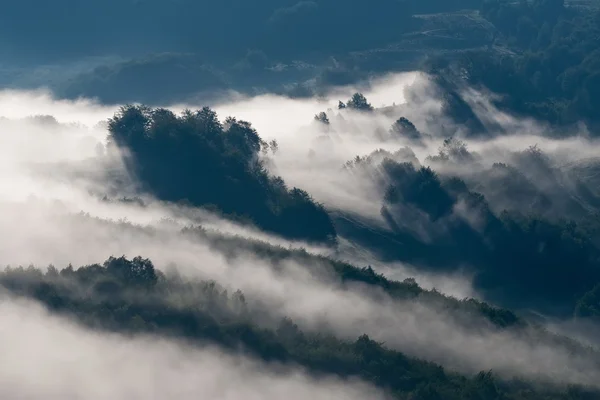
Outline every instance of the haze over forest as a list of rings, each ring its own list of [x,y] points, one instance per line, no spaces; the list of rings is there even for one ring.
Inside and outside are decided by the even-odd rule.
[[[579,400],[600,399],[600,5],[597,0],[305,0],[211,1],[174,0],[6,1],[0,14],[0,297],[0,397],[4,399],[226,399]]]

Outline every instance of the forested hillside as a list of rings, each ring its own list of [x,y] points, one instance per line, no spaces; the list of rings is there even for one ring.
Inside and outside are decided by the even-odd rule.
[[[551,1],[515,2],[495,0],[484,2],[480,10],[481,15],[495,25],[498,31],[495,44],[512,50],[504,54],[478,51],[464,55],[456,64],[467,71],[466,81],[472,84],[482,85],[494,92],[505,95],[498,103],[510,110],[560,124],[571,124],[582,121],[589,123],[595,131],[598,123],[597,116],[599,87],[598,83],[600,12],[596,8],[582,10],[566,7],[563,0]]]
[[[61,0],[50,5],[42,2],[12,2],[7,5],[0,24],[5,31],[0,46],[10,58],[4,62],[0,77],[5,86],[50,84],[60,95],[72,98],[79,96],[96,97],[111,103],[139,101],[157,105],[198,96],[209,98],[211,91],[229,89],[253,93],[275,91],[304,96],[322,90],[325,85],[345,84],[368,78],[371,74],[417,69],[425,62],[428,69],[441,73],[450,65],[465,69],[469,76],[460,76],[470,84],[481,85],[503,96],[502,107],[559,124],[570,124],[583,120],[595,124],[596,92],[594,77],[597,67],[598,6],[594,1],[572,2],[561,0],[510,1],[506,0],[439,1],[381,0],[375,4],[358,0],[340,4],[330,0],[287,2],[261,1],[251,7],[235,1],[199,2],[183,0],[163,1],[87,2],[82,4]],[[144,85],[145,78],[154,80],[152,91]],[[42,44],[37,38],[43,31],[47,41]],[[77,63],[65,74],[64,66]]]
[[[177,277],[171,277],[156,270],[150,260],[137,257],[131,260],[111,257],[101,265],[92,265],[75,269],[69,267],[60,271],[51,266],[46,273],[32,267],[25,269],[7,269],[0,278],[2,287],[17,295],[34,298],[45,304],[53,311],[72,317],[89,327],[138,334],[144,332],[155,334],[186,338],[199,344],[209,341],[233,350],[242,346],[243,351],[271,362],[295,363],[309,368],[315,373],[331,373],[346,377],[359,377],[388,391],[393,398],[496,399],[586,399],[597,394],[574,386],[566,390],[550,388],[535,388],[523,383],[504,381],[495,377],[492,372],[482,372],[471,377],[464,377],[448,371],[437,365],[417,360],[392,350],[364,335],[352,341],[341,340],[332,335],[303,332],[290,318],[284,318],[268,330],[252,323],[252,314],[258,312],[240,290],[231,294],[214,282],[186,282]]]
[[[600,3],[594,0],[311,0],[209,1],[176,0],[6,1],[0,13],[0,196],[0,300],[0,399],[189,399],[390,400],[600,400],[600,145],[597,138],[600,126]]]
[[[258,156],[261,151],[267,151],[277,143],[270,145],[263,140],[248,122],[228,117],[222,125],[215,112],[207,107],[197,111],[185,111],[180,117],[168,110],[129,106],[125,106],[109,122],[109,144],[127,148],[130,152],[132,170],[144,185],[161,199],[169,201],[187,201],[196,206],[214,206],[223,213],[237,215],[255,223],[258,227],[292,238],[314,241],[335,241],[335,232],[332,223],[323,206],[313,201],[308,193],[298,188],[289,189],[281,178],[269,176]]]

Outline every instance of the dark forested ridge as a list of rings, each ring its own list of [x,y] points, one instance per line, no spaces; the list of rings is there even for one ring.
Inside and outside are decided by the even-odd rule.
[[[77,3],[61,0],[49,6],[45,2],[32,0],[27,2],[9,2],[0,18],[0,49],[10,57],[0,69],[0,80],[4,86],[49,85],[60,95],[72,98],[80,96],[96,97],[108,103],[135,101],[156,104],[201,95],[209,98],[208,92],[220,89],[233,89],[250,92],[258,90],[278,91],[296,95],[309,95],[331,85],[351,83],[368,77],[372,74],[417,69],[426,58],[428,69],[447,76],[449,64],[469,73],[460,77],[470,84],[481,85],[504,96],[499,104],[510,110],[561,124],[571,124],[582,121],[596,125],[597,92],[599,12],[597,2],[553,0],[512,1],[507,0],[415,1],[379,0],[375,3],[355,0],[341,4],[332,0],[304,1],[260,1],[250,7],[239,1],[201,2],[182,0],[110,1]],[[51,72],[45,67],[108,55],[119,59],[84,63],[65,76],[64,68]],[[143,84],[145,77],[154,81],[152,90]],[[50,45],[43,44],[37,39],[42,33]],[[169,79],[155,79],[159,74]]]
[[[353,341],[341,340],[331,335],[303,332],[290,318],[283,318],[271,328],[266,329],[252,323],[252,303],[239,290],[229,294],[227,290],[214,282],[186,281],[175,275],[166,275],[155,268],[150,260],[138,257],[131,260],[111,257],[101,265],[91,265],[75,269],[71,266],[60,271],[51,265],[45,273],[35,268],[7,268],[0,277],[0,286],[14,295],[37,299],[55,312],[72,317],[89,327],[132,334],[145,332],[185,338],[200,345],[207,342],[215,342],[232,350],[243,346],[245,351],[266,360],[298,364],[320,373],[332,373],[345,377],[360,377],[388,391],[394,398],[437,399],[589,399],[597,395],[595,391],[575,386],[565,389],[531,386],[523,382],[504,381],[485,371],[469,378],[445,370],[438,365],[414,359],[392,350],[364,335]]]
[[[169,201],[186,201],[195,206],[215,206],[224,213],[237,215],[247,219],[261,228],[292,238],[314,241],[335,241],[335,231],[330,219],[322,205],[315,202],[308,193],[298,188],[289,189],[281,178],[270,176],[258,156],[260,151],[267,151],[277,145],[264,142],[248,122],[227,118],[223,124],[219,121],[215,112],[206,107],[195,112],[185,111],[180,117],[165,109],[151,109],[139,106],[125,106],[109,122],[109,142],[129,150],[132,170],[146,187],[161,199]]]
[[[594,307],[579,304],[596,298],[594,288],[600,281],[600,266],[598,188],[594,182],[588,184],[582,179],[584,172],[573,173],[573,167],[561,167],[537,146],[511,152],[503,161],[485,160],[478,154],[469,150],[467,142],[450,137],[443,140],[438,152],[419,161],[410,147],[402,148],[393,153],[382,149],[346,162],[345,169],[348,174],[375,182],[381,193],[381,214],[387,224],[386,230],[370,225],[367,229],[352,216],[335,214],[334,221],[339,234],[369,248],[387,260],[401,260],[437,271],[452,270],[467,265],[475,272],[473,285],[490,299],[513,308],[536,308],[552,314],[571,315],[575,308],[593,314]],[[402,116],[390,128],[390,136],[400,135],[417,146],[428,138],[408,120]],[[339,117],[330,115],[327,123],[333,124]]]
[[[511,50],[503,53],[484,51],[469,52],[456,61],[456,66],[467,71],[466,81],[472,84],[482,85],[495,92],[504,95],[499,104],[509,110],[549,121],[556,124],[573,124],[585,120],[596,132],[598,124],[599,93],[598,78],[600,48],[598,38],[600,31],[600,11],[596,8],[579,9],[567,6],[563,0],[550,1],[516,2],[498,0],[484,1],[480,9],[481,16],[493,23],[498,33],[493,43]]]
[[[381,213],[390,231],[375,233],[380,228],[373,226],[363,229],[350,218],[331,214],[305,191],[298,188],[289,189],[282,178],[271,176],[264,167],[263,156],[277,150],[277,142],[265,143],[248,122],[228,118],[221,124],[215,112],[208,108],[178,116],[165,109],[152,109],[140,106],[125,106],[109,122],[110,142],[128,151],[129,166],[145,189],[162,200],[188,203],[194,206],[212,207],[231,217],[289,238],[332,244],[336,242],[336,228],[344,236],[375,252],[388,261],[399,260],[437,271],[446,271],[465,266],[475,272],[473,285],[488,298],[512,308],[532,308],[558,315],[572,315],[581,299],[600,282],[599,214],[600,194],[595,186],[579,181],[569,189],[562,184],[571,172],[557,168],[541,150],[534,146],[513,153],[510,164],[497,162],[490,166],[483,164],[477,153],[469,151],[466,143],[452,137],[445,140],[437,153],[424,160],[429,166],[422,166],[410,148],[401,149],[395,154],[381,150],[345,164],[347,173],[375,181],[381,192]],[[389,134],[407,137],[416,142],[428,137],[402,116],[390,129]],[[362,94],[358,93],[345,103],[340,102],[340,111],[378,113]],[[320,112],[314,119],[335,129],[339,117]],[[445,171],[451,165],[470,166],[475,173],[457,175]],[[429,236],[425,241],[418,232],[424,228]]]
[[[504,153],[501,163],[486,159],[458,137],[445,138],[436,152],[420,160],[409,146],[393,152],[381,149],[340,166],[340,172],[353,180],[369,179],[378,195],[384,226],[356,220],[351,214],[326,209],[301,188],[288,188],[284,180],[269,173],[266,166],[281,152],[276,141],[266,142],[248,122],[229,117],[221,121],[210,107],[175,114],[168,109],[129,105],[121,107],[107,123],[109,155],[123,155],[127,170],[147,194],[168,202],[211,209],[240,224],[290,239],[328,245],[330,256],[317,255],[303,249],[296,250],[195,226],[169,231],[169,244],[201,242],[231,265],[255,263],[273,274],[285,276],[291,265],[299,265],[315,287],[356,296],[384,307],[427,309],[458,331],[507,338],[526,346],[543,346],[598,366],[597,350],[571,337],[549,332],[542,322],[531,321],[529,311],[561,320],[595,324],[599,317],[600,260],[597,188],[585,180],[567,187],[562,184],[578,168],[558,165],[536,145]],[[63,269],[6,268],[0,282],[11,294],[40,301],[52,311],[83,323],[87,328],[135,335],[145,333],[189,341],[198,346],[210,343],[268,361],[302,366],[313,373],[362,378],[398,398],[584,399],[597,397],[594,387],[570,386],[559,382],[544,389],[536,379],[484,371],[473,377],[459,368],[451,368],[444,347],[413,355],[401,344],[375,341],[376,323],[389,314],[363,315],[367,323],[358,339],[348,337],[326,324],[315,330],[277,314],[264,298],[251,299],[230,286],[185,278],[166,268],[160,273],[149,259],[112,256],[103,264]],[[473,276],[472,287],[486,300],[458,299],[419,286],[413,278],[395,282],[368,265],[362,269],[344,261],[338,247],[340,238],[374,254],[379,262],[405,262],[431,274],[464,270]],[[318,113],[312,122],[325,138],[335,135],[339,125],[350,126],[352,118],[376,118],[392,113],[394,121],[387,131],[376,128],[375,134],[391,140],[402,139],[416,149],[435,138],[398,113],[402,108],[375,108],[362,93],[356,93],[334,110]],[[120,222],[116,224],[98,219],[96,229],[108,224],[112,234],[160,243],[161,229]],[[69,226],[82,226],[90,217],[82,214],[69,221]],[[123,203],[144,209],[146,202],[123,199]],[[104,196],[105,205],[121,203]],[[191,247],[200,257],[203,248]]]
[[[145,353],[158,341],[197,350],[206,348],[325,380],[333,377],[366,383],[375,396],[404,400],[600,400],[600,159],[595,153],[600,123],[600,2],[593,0],[273,0],[248,1],[146,0],[23,0],[5,1],[0,12],[0,88],[18,89],[0,93],[7,117],[0,118],[0,181],[10,183],[0,186],[0,264],[13,264],[0,271],[0,304],[41,304],[64,332],[89,332],[129,347],[128,338],[150,337]],[[36,357],[13,353],[0,371],[0,397],[11,400],[32,382],[17,368]],[[248,121],[215,113],[215,109],[239,106],[234,98],[272,113],[258,122],[284,135],[267,138]],[[11,349],[11,336],[30,325],[4,325],[10,319],[0,311],[0,353]],[[94,398],[105,398],[104,384],[82,386]],[[105,376],[93,362],[78,358],[82,371],[90,366],[101,383]],[[410,75],[415,81],[390,94],[396,78]],[[88,121],[109,110],[114,116],[92,128]],[[175,104],[201,104],[178,114],[165,107]],[[62,383],[41,375],[40,383],[51,382],[48,397],[61,397],[50,390]],[[28,331],[23,339],[56,345]],[[60,357],[41,367],[59,371]],[[47,88],[53,96],[19,90]],[[58,114],[23,118],[22,113],[50,113]],[[57,352],[71,356],[78,350],[64,347]],[[88,126],[58,122],[82,119]],[[379,79],[383,74],[422,71]],[[60,265],[40,268],[40,259]],[[457,294],[436,289],[439,282]],[[116,398],[134,398],[116,390]]]

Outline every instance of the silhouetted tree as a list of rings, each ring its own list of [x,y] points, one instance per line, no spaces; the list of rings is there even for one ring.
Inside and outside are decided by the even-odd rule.
[[[349,101],[345,105],[350,109],[361,111],[372,111],[374,110],[373,106],[369,103],[364,95],[360,93],[355,93]]]
[[[404,117],[401,117],[395,122],[390,129],[390,133],[394,135],[399,135],[403,137],[406,137],[410,139],[418,139],[422,136],[413,123]]]
[[[114,117],[109,120],[109,145],[127,148],[129,167],[145,186],[160,198],[169,201],[188,201],[195,205],[215,205],[226,214],[242,216],[251,220],[261,228],[287,236],[314,241],[335,240],[335,230],[323,206],[315,202],[300,189],[289,190],[269,176],[259,157],[261,150],[277,150],[277,142],[265,143],[249,122],[230,117],[222,124],[214,111],[207,107],[194,111],[186,110],[178,117],[168,110],[129,105],[121,108]]]
[[[317,121],[326,125],[329,125],[330,123],[330,122],[326,113],[324,112],[320,112],[319,114],[315,115],[314,119]]]

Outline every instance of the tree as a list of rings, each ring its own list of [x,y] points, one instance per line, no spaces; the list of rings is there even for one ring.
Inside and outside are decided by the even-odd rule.
[[[395,122],[390,129],[390,133],[396,135],[406,137],[412,139],[418,139],[422,136],[413,123],[406,118],[402,117]]]
[[[213,110],[207,107],[197,111],[185,110],[179,117],[165,109],[152,109],[141,106],[124,106],[109,122],[109,142],[128,150],[128,163],[131,170],[147,190],[166,201],[187,201],[196,206],[214,205],[224,214],[251,221],[263,229],[290,237],[312,241],[325,241],[335,237],[335,230],[326,211],[309,197],[304,198],[276,183],[268,173],[259,154],[270,148],[274,153],[279,148],[275,140],[267,144],[249,122],[230,117],[222,124]]]
[[[575,317],[591,318],[600,321],[600,283],[588,292],[577,302],[575,310]]]
[[[346,104],[349,109],[361,111],[373,111],[374,109],[363,94],[356,92],[352,97]]]
[[[324,112],[320,112],[319,114],[315,115],[314,120],[329,126],[330,122],[326,113]]]
[[[123,257],[117,258],[111,257],[103,264],[108,273],[124,284],[128,285],[150,287],[155,285],[158,279],[152,262],[148,259],[144,259],[139,256],[130,261]]]
[[[279,147],[278,142],[274,139],[272,139],[269,143],[269,147],[274,155],[275,154],[276,154],[279,149]]]
[[[438,154],[432,157],[430,156],[427,158],[432,161],[446,161],[457,162],[459,163],[473,161],[475,158],[473,154],[469,152],[466,143],[454,137],[445,138],[442,145],[438,150]]]

